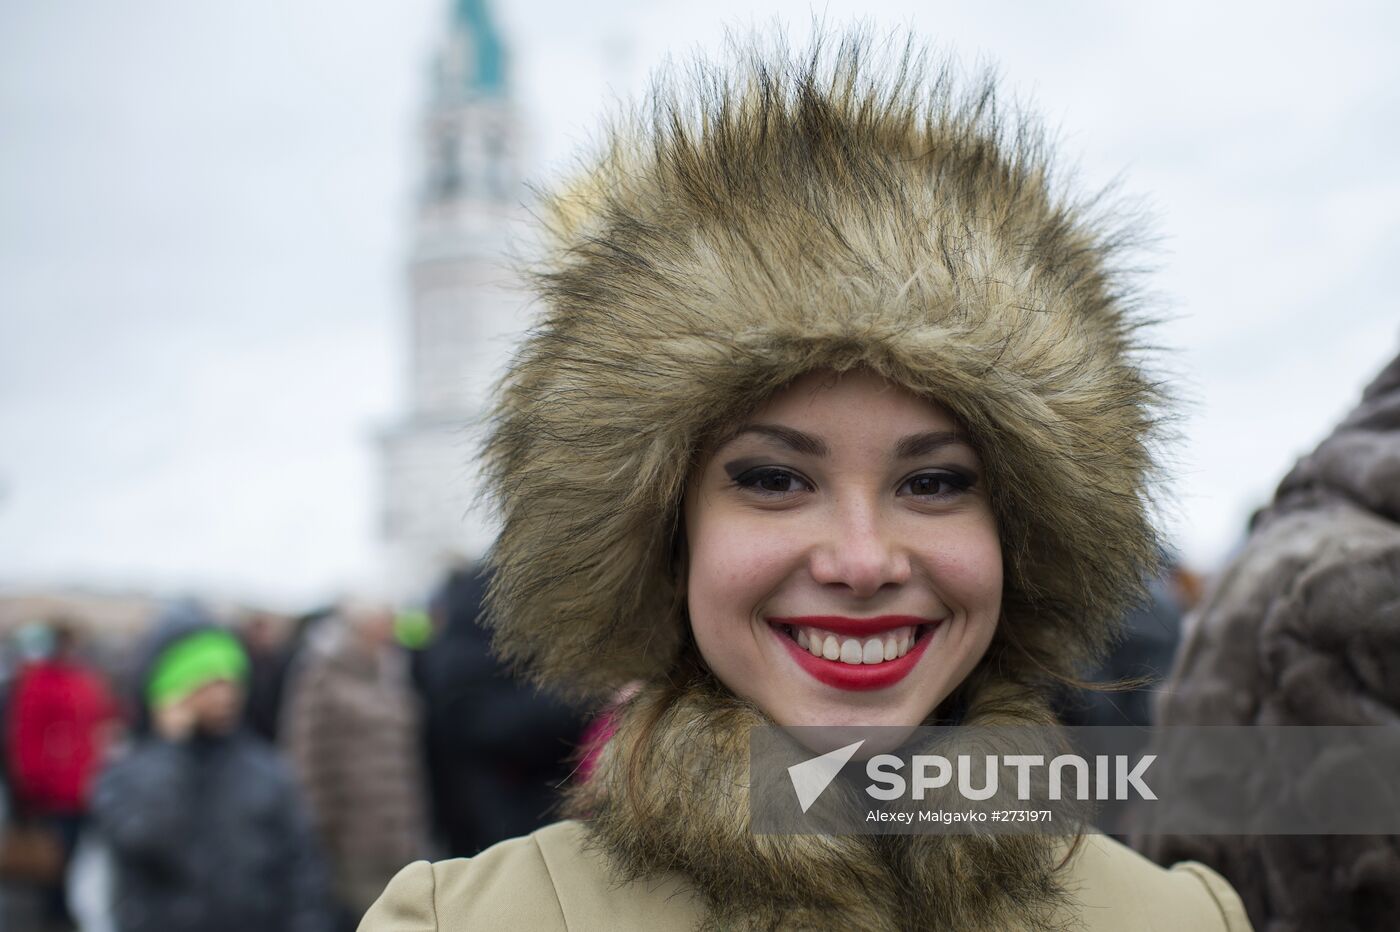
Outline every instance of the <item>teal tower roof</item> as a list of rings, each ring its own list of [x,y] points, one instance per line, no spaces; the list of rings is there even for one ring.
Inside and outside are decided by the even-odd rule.
[[[469,96],[500,94],[505,90],[505,52],[503,43],[490,14],[485,0],[453,0],[453,31],[461,36],[470,55],[469,63],[459,77],[464,83],[458,90]]]

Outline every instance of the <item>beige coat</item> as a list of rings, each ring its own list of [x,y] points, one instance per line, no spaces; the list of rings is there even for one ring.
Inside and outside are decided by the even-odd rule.
[[[581,823],[565,820],[526,836],[501,843],[470,859],[414,863],[402,869],[362,921],[358,932],[464,932],[524,930],[531,932],[650,932],[696,928],[705,911],[684,879],[674,875],[646,883],[614,884],[603,856],[583,848],[584,832]],[[1088,836],[1068,866],[1067,886],[1079,904],[1069,926],[1089,932],[1249,932],[1251,928],[1239,896],[1218,874],[1195,862],[1181,863],[1169,870],[1159,867],[1118,842],[1098,835]]]

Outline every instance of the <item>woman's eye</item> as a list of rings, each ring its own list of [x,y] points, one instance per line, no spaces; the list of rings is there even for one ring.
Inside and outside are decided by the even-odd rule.
[[[760,467],[745,472],[734,479],[735,485],[767,495],[782,495],[797,491],[810,489],[810,485],[797,475],[787,470],[774,467]]]
[[[972,486],[973,480],[967,477],[952,473],[942,472],[938,473],[924,473],[911,477],[901,486],[899,494],[933,498],[951,498],[964,492]]]

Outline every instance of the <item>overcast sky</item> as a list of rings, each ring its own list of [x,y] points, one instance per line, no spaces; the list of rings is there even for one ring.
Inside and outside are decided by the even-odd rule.
[[[0,581],[208,589],[292,606],[375,576],[378,494],[373,435],[404,403],[405,258],[419,155],[415,143],[431,52],[445,24],[447,1],[247,0],[240,2],[15,0],[0,5]],[[1151,207],[1162,242],[1151,283],[1175,319],[1158,332],[1190,401],[1171,489],[1182,509],[1171,530],[1189,559],[1208,567],[1220,559],[1293,460],[1317,442],[1400,345],[1400,311],[1389,276],[1400,257],[1400,14],[1387,3],[970,3],[832,0],[814,9],[834,26],[861,15],[878,30],[910,25],[968,63],[995,62],[1009,91],[1045,114],[1088,190],[1117,178]],[[512,53],[512,76],[530,136],[529,176],[546,182],[586,142],[611,99],[636,93],[661,59],[719,47],[725,27],[784,20],[799,39],[810,30],[810,3],[513,0],[492,5]]]

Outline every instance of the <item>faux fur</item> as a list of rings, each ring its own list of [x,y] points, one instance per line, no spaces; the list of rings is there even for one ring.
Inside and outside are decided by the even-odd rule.
[[[866,367],[952,410],[971,433],[984,463],[1007,569],[1003,619],[984,664],[1026,683],[1069,671],[1100,648],[1158,554],[1149,514],[1150,449],[1163,395],[1141,367],[1139,319],[1117,262],[1118,233],[1055,186],[1042,138],[1029,121],[997,106],[989,79],[958,90],[949,70],[931,66],[912,45],[889,55],[859,35],[797,55],[758,44],[723,65],[697,65],[688,79],[662,78],[646,109],[610,129],[602,156],[546,200],[542,215],[552,243],[532,272],[543,313],[500,387],[483,463],[503,527],[489,558],[496,570],[487,604],[499,651],[539,682],[566,692],[603,696],[628,681],[661,677],[676,663],[686,619],[671,560],[684,480],[713,437],[792,379],[812,369]]]
[[[574,789],[568,815],[586,820],[594,840],[629,879],[678,870],[694,883],[708,905],[707,930],[830,930],[834,932],[899,932],[934,928],[946,932],[1034,932],[1059,928],[1071,914],[1069,893],[1060,886],[1056,869],[1065,860],[1067,839],[1033,835],[757,835],[748,830],[749,731],[768,722],[760,711],[716,683],[697,661],[675,687],[644,692],[621,712],[618,730],[603,753],[591,780]],[[977,685],[966,717],[969,724],[1049,725],[1054,716],[1035,698],[1000,685]]]

